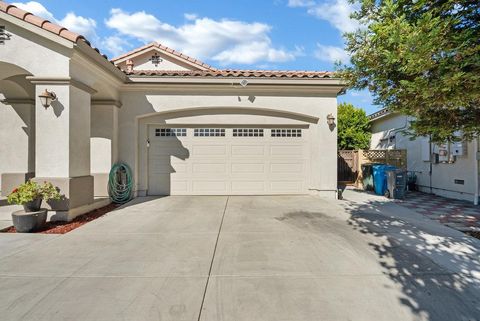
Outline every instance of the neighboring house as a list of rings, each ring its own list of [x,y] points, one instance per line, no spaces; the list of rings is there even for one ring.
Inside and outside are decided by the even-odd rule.
[[[337,118],[337,95],[344,89],[341,81],[328,72],[282,71],[219,70],[188,56],[156,43],[150,44],[109,61],[90,45],[85,38],[6,3],[0,1],[0,22],[3,32],[0,48],[0,166],[2,194],[7,195],[12,187],[30,177],[51,181],[66,195],[66,201],[54,208],[70,218],[91,208],[95,197],[107,195],[108,173],[114,163],[125,162],[133,169],[136,195],[250,195],[273,194],[317,194],[335,198],[337,187],[336,127],[327,124],[327,116]],[[46,90],[55,92],[57,99],[47,108],[42,106],[38,96]]]
[[[413,140],[403,132],[409,125],[410,117],[384,109],[369,115],[372,134],[370,149],[407,149],[407,166],[409,171],[416,172],[418,188],[422,191],[446,197],[471,201],[478,205],[479,195],[479,139],[468,142],[462,142],[449,144],[432,144],[427,137],[421,137]]]

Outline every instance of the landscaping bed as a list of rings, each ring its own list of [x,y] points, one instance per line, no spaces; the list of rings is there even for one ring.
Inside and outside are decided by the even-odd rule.
[[[52,222],[50,221],[45,224],[44,227],[32,233],[49,234],[64,234],[69,232],[81,226],[102,216],[118,207],[119,205],[113,203],[108,205],[79,216],[73,220],[69,222],[54,221]],[[14,226],[11,226],[0,231],[0,233],[17,233]]]
[[[478,231],[473,231],[469,232],[466,232],[466,234],[476,238],[479,239],[480,239],[480,232]]]

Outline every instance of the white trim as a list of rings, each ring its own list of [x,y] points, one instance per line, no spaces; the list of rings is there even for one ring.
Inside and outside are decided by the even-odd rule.
[[[97,91],[89,86],[79,81],[69,77],[43,77],[27,76],[26,79],[30,81],[32,84],[55,85],[70,85],[82,90],[92,95],[96,93],[97,93]]]

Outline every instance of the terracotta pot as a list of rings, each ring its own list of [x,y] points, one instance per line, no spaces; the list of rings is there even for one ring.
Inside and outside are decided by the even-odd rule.
[[[28,202],[24,204],[23,205],[25,212],[35,212],[40,210],[42,201],[42,198],[38,198],[32,201]]]

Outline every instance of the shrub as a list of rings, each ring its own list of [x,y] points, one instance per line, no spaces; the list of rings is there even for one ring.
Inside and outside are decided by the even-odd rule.
[[[13,190],[8,196],[7,200],[9,204],[15,204],[22,205],[29,202],[33,201],[36,199],[41,198],[46,201],[53,199],[53,200],[57,200],[61,197],[58,189],[54,187],[52,183],[46,182],[41,186],[37,183],[29,180]]]

